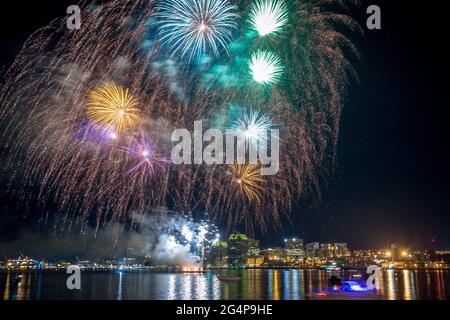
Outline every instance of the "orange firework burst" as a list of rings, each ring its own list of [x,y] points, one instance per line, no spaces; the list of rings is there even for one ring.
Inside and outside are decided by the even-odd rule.
[[[138,116],[139,110],[137,101],[129,92],[129,90],[117,85],[110,84],[106,84],[90,92],[86,111],[89,118],[96,124],[107,127],[118,133],[125,129],[134,127]]]
[[[231,167],[231,172],[233,176],[234,181],[238,186],[241,193],[250,201],[254,201],[261,202],[263,187],[260,185],[264,183],[264,179],[262,178],[259,165],[253,164],[236,164]]]

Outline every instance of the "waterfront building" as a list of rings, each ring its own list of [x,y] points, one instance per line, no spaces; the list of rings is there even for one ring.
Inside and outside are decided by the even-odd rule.
[[[207,261],[207,265],[214,268],[226,268],[228,265],[228,259],[229,261],[228,252],[228,243],[224,242],[220,242],[218,241],[212,245]]]
[[[269,248],[262,251],[261,253],[264,258],[264,264],[268,266],[279,266],[284,264],[284,254],[285,250],[284,250],[280,247],[276,247],[274,248]]]
[[[247,257],[246,264],[249,268],[257,268],[263,266],[265,260],[264,256],[258,255],[256,256],[251,256]]]
[[[290,239],[285,239],[285,248],[288,249],[297,249],[304,250],[304,243],[303,239],[297,238],[288,238]]]
[[[394,261],[398,261],[401,257],[401,251],[402,253],[401,245],[397,243],[392,243],[390,246],[390,251],[389,249],[390,256]]]
[[[228,262],[230,266],[235,267],[246,267],[246,262],[249,246],[249,238],[245,234],[239,233],[235,233],[230,235],[228,242]]]
[[[305,252],[307,257],[310,258],[316,258],[319,256],[320,246],[319,242],[315,242],[311,243],[307,243],[305,246]]]
[[[260,244],[258,240],[252,238],[248,238],[248,249],[247,256],[250,257],[255,257],[259,256],[261,252],[260,248]]]
[[[235,233],[230,235],[228,242],[228,262],[230,266],[237,267],[246,267],[248,266],[253,267],[258,266],[262,264],[262,259],[260,256],[261,253],[260,248],[260,244],[258,240],[251,238],[244,234],[240,233]]]
[[[338,258],[345,257],[346,257],[350,255],[350,251],[348,250],[347,243],[334,243],[334,256]]]
[[[334,256],[334,245],[331,243],[322,243],[324,244],[320,244],[320,257],[323,259],[332,259]]]
[[[285,249],[284,256],[286,263],[291,264],[298,264],[302,262],[305,256],[303,239],[296,238],[292,238],[290,239],[286,239],[285,242]]]

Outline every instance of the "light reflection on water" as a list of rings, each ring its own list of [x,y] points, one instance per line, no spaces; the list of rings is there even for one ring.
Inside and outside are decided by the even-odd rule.
[[[123,273],[121,272],[119,272],[119,282],[117,296],[117,300],[122,300],[123,283]]]
[[[412,300],[412,295],[411,291],[412,291],[410,279],[409,275],[410,271],[407,270],[403,270],[403,274],[404,292],[404,299],[407,300]]]
[[[143,300],[147,299],[164,300],[217,300],[222,299],[267,300],[303,300],[312,298],[312,293],[328,286],[328,280],[332,273],[322,270],[241,270],[241,281],[220,281],[215,274],[228,274],[227,271],[208,272],[203,274],[159,273],[130,273],[124,272],[82,273],[82,290],[76,291],[69,291],[66,286],[67,275],[63,273],[0,273],[0,293],[3,300],[90,299],[125,300]],[[397,271],[389,270],[381,273],[379,298],[391,300],[450,299],[450,271],[446,270],[419,271],[401,270]],[[342,279],[350,279],[350,273],[341,273]]]
[[[388,270],[387,273],[387,280],[388,282],[387,287],[388,293],[387,298],[390,300],[395,300],[396,294],[396,293],[395,274],[393,270]]]

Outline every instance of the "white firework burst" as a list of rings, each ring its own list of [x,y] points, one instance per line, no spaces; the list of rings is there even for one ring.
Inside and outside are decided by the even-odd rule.
[[[171,56],[180,55],[190,61],[205,54],[211,54],[218,57],[221,50],[228,52],[228,46],[232,39],[233,33],[237,28],[237,23],[236,21],[239,16],[237,12],[237,6],[233,5],[227,0],[160,0],[157,4],[157,13],[155,14],[157,29],[157,36],[162,45],[166,45],[170,48]]]
[[[257,0],[251,4],[250,9],[249,19],[251,27],[258,32],[260,36],[264,36],[275,33],[280,32],[282,28],[288,21],[288,12],[286,4],[283,0]]]
[[[249,68],[254,80],[259,83],[265,85],[269,85],[277,83],[280,79],[284,68],[280,60],[277,55],[270,51],[264,50],[259,50],[252,54],[249,64]]]
[[[247,144],[251,145],[256,148],[262,143],[266,143],[268,136],[268,132],[272,127],[272,123],[269,117],[263,114],[258,111],[251,111],[245,115],[243,119],[240,119],[235,122],[234,125],[237,129],[239,134]]]

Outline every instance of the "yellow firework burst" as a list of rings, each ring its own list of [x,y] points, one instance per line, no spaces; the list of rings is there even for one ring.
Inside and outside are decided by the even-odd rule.
[[[260,167],[255,164],[236,164],[231,167],[231,172],[233,176],[234,181],[237,185],[241,193],[250,201],[261,201],[264,180],[261,175]]]
[[[107,127],[119,134],[123,129],[133,128],[138,118],[139,110],[137,101],[129,92],[129,90],[120,86],[112,84],[106,84],[90,92],[86,110],[88,116],[95,124]]]

